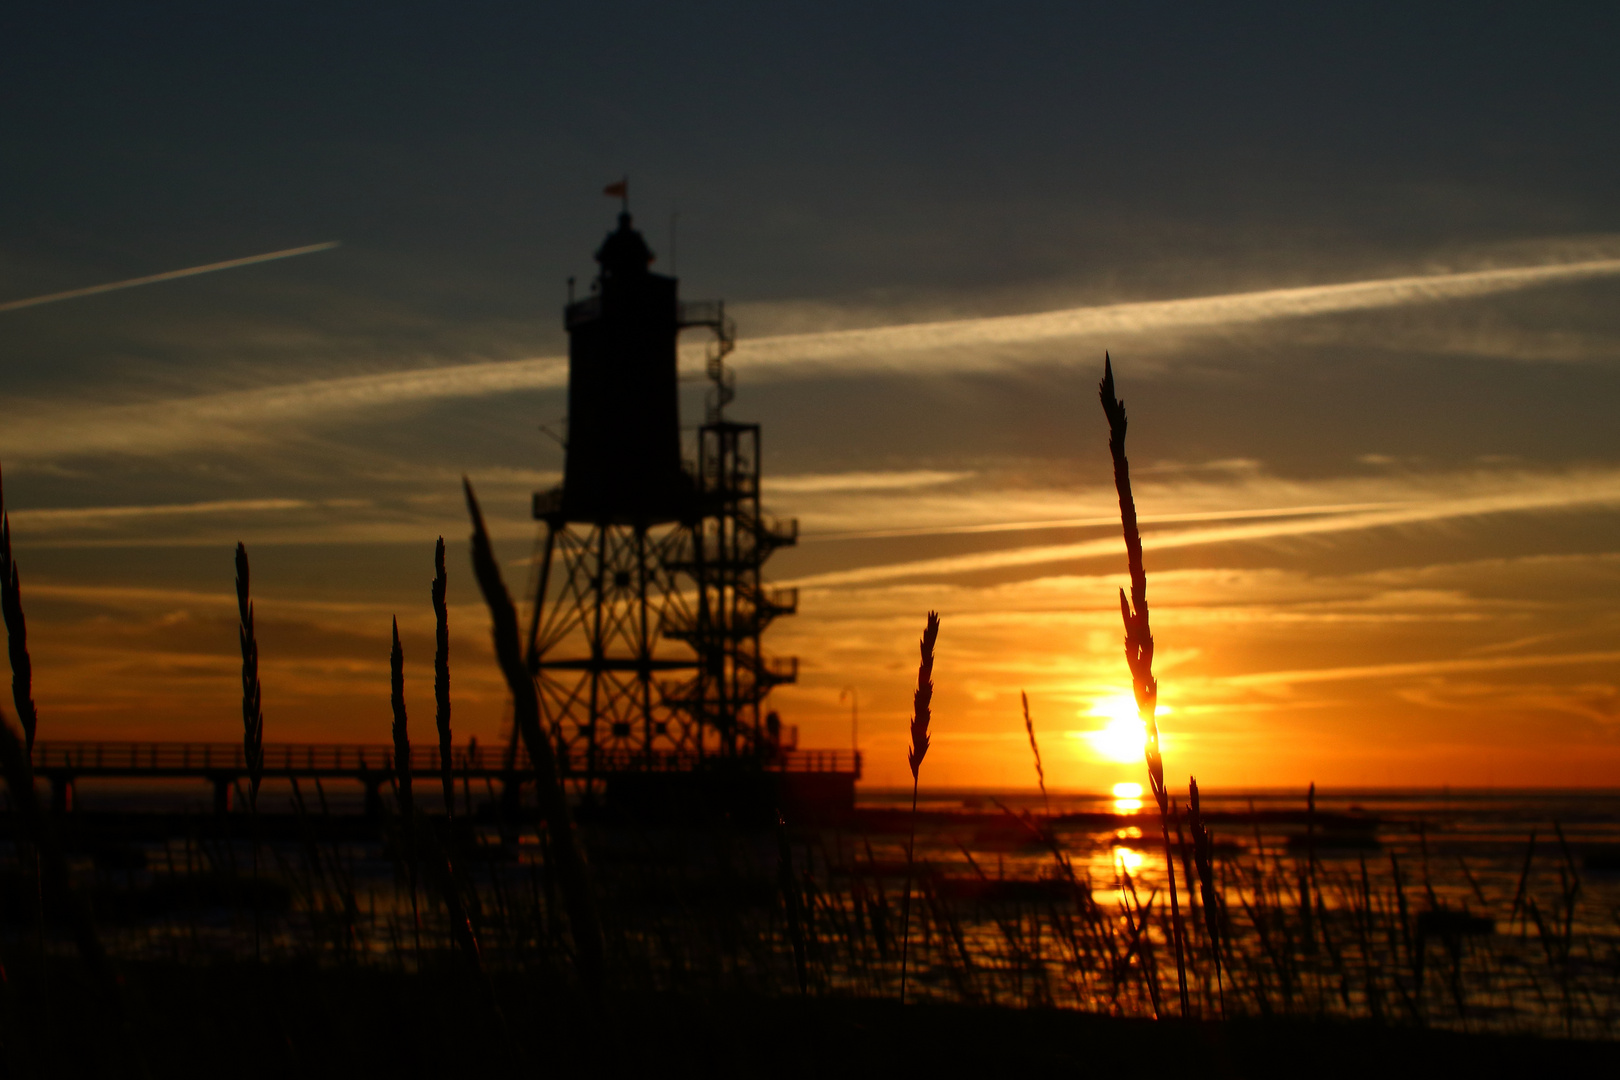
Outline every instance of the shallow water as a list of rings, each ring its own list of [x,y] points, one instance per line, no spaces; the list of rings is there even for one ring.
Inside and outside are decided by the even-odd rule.
[[[1212,873],[1225,941],[1222,984],[1216,984],[1211,939],[1178,842],[1175,866],[1194,1010],[1280,1011],[1372,1016],[1460,1028],[1616,1037],[1620,995],[1620,792],[1343,791],[1317,793],[1312,815],[1303,792],[1205,793],[1202,802],[1216,849]],[[923,800],[916,858],[950,890],[962,879],[1051,882],[1065,875],[1059,852],[1089,890],[1099,918],[1082,938],[1096,955],[1081,955],[1057,910],[1023,912],[1015,930],[985,902],[960,923],[981,952],[1036,974],[1036,999],[1120,1012],[1177,1011],[1163,839],[1158,811],[1100,797],[1055,797],[1050,801],[969,793]],[[1156,990],[1086,968],[1109,967],[1110,950],[1131,939],[1148,898],[1148,959],[1135,955],[1138,970],[1152,969]],[[904,859],[904,836],[873,852],[877,859]],[[874,807],[910,805],[907,793],[871,798]],[[1026,822],[1050,822],[1050,842],[1033,829],[1011,827],[1027,814]]]
[[[1203,808],[1212,825],[1219,960],[1179,842],[1175,867],[1191,1010],[1201,1015],[1275,1013],[1369,1017],[1453,1028],[1615,1038],[1620,1025],[1620,792],[1319,791],[1310,816],[1304,792],[1204,793]],[[1158,812],[1109,797],[956,792],[923,797],[911,874],[907,977],[910,997],[1072,1007],[1126,1015],[1174,1015],[1181,1011]],[[639,987],[695,985],[785,993],[797,981],[785,881],[798,893],[809,983],[825,992],[891,995],[898,991],[900,915],[905,910],[910,793],[865,793],[854,825],[791,831],[792,876],[781,875],[779,836],[768,829],[584,828],[618,962]],[[76,879],[103,906],[102,933],[117,954],[185,960],[253,954],[250,845],[224,840],[195,789],[87,791],[82,810],[194,809],[186,835],[72,855]],[[442,911],[424,879],[413,916],[408,871],[393,851],[374,841],[261,844],[260,877],[283,884],[289,907],[263,901],[257,915],[261,951],[410,966],[448,947]],[[567,944],[536,833],[485,826],[458,871],[489,963],[568,977]],[[304,790],[309,815],[359,811],[358,792]],[[205,877],[222,883],[211,893],[153,905],[150,897]],[[4,910],[15,948],[31,920]],[[266,789],[259,805],[271,811],[291,793]],[[122,895],[147,899],[114,919]]]

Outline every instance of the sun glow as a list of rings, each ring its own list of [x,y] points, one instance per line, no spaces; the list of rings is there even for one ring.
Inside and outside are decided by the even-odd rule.
[[[1104,761],[1119,763],[1139,763],[1143,760],[1146,738],[1145,726],[1140,718],[1133,694],[1127,691],[1096,699],[1086,715],[1107,721],[1100,729],[1070,733],[1088,742],[1093,756]],[[1161,706],[1157,712],[1162,715],[1171,711]]]

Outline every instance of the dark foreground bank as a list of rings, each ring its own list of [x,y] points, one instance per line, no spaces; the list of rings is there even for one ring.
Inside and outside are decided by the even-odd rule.
[[[616,998],[598,1007],[517,979],[489,985],[453,976],[423,978],[366,970],[322,970],[300,967],[130,965],[124,969],[116,1004],[73,972],[54,967],[44,995],[36,983],[14,972],[3,987],[4,1067],[7,1076],[439,1077],[492,1075],[656,1076],[662,1074],[732,1077],[1125,1075],[1143,1069],[1195,1070],[1202,1077],[1372,1077],[1444,1070],[1445,1075],[1541,1075],[1620,1064],[1620,1044],[1466,1035],[1359,1024],[1245,1021],[1225,1025],[1121,1020],[1062,1011],[914,1005],[840,998]],[[488,1008],[492,989],[500,1011]]]

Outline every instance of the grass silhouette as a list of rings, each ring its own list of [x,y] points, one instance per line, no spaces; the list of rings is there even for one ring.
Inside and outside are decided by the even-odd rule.
[[[13,699],[24,735],[26,752],[31,755],[36,735],[37,711],[32,696],[32,666],[27,644],[27,627],[21,597],[20,574],[13,556],[9,515],[5,508],[3,487],[0,483],[0,607],[7,630],[9,659],[13,674]]]
[[[249,798],[252,835],[252,854],[254,910],[253,914],[255,957],[261,956],[261,913],[258,902],[259,888],[258,796],[263,776],[263,733],[262,694],[258,671],[258,649],[250,589],[250,566],[245,544],[238,542],[235,555],[236,581],[239,615],[239,640],[242,659],[242,704],[244,756],[249,775]]]
[[[448,611],[447,604],[447,574],[445,566],[445,544],[442,536],[437,539],[435,554],[435,574],[431,594],[435,617],[435,720],[439,742],[441,783],[447,819],[454,817],[454,794],[453,745],[451,717]]]
[[[566,797],[549,737],[541,728],[538,690],[523,657],[519,641],[516,610],[504,585],[472,486],[464,478],[464,492],[473,528],[471,542],[474,573],[491,614],[496,657],[514,699],[514,723],[523,740],[541,797],[550,857],[555,861],[559,884],[564,896],[579,973],[588,993],[599,995],[604,988],[602,931],[583,856],[576,841]]]
[[[1186,974],[1183,926],[1179,907],[1171,842],[1169,832],[1173,809],[1165,782],[1156,718],[1158,684],[1152,670],[1154,643],[1150,623],[1142,549],[1125,450],[1127,420],[1124,405],[1115,395],[1111,359],[1105,353],[1105,372],[1098,391],[1109,426],[1109,445],[1120,508],[1131,585],[1130,596],[1120,589],[1120,607],[1125,629],[1125,651],[1138,709],[1145,731],[1145,754],[1151,789],[1159,810],[1171,916],[1181,1016],[1191,1015]]]
[[[920,768],[930,744],[929,728],[931,717],[930,711],[933,688],[932,676],[935,646],[939,632],[940,618],[937,612],[929,611],[920,642],[920,659],[910,731],[908,762],[913,778],[911,813],[911,835],[906,848],[907,873],[903,896],[902,917],[902,939],[900,977],[900,1002],[905,1003],[907,982],[907,963],[911,921],[910,916],[916,832],[915,826]]]

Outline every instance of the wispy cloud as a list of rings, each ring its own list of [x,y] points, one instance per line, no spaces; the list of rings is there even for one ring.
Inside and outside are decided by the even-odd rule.
[[[1390,308],[1477,297],[1539,286],[1620,274],[1620,258],[1395,278],[1160,301],[1133,302],[1026,314],[786,336],[742,342],[733,360],[737,367],[763,369],[823,364],[864,369],[903,365],[902,357],[916,353],[953,352],[964,354],[947,366],[959,369],[1001,365],[989,355],[998,347],[1033,345],[1051,341],[1224,328],[1277,320]]]
[[[909,538],[983,537],[992,549],[875,565],[856,565],[796,578],[792,584],[815,587],[940,578],[989,570],[1110,558],[1119,554],[1117,511],[1110,504],[1112,492],[1097,488],[1005,488],[995,475],[965,471],[903,470],[899,471],[808,474],[783,478],[809,544]],[[1161,550],[1334,534],[1503,514],[1620,507],[1620,469],[1554,472],[1494,470],[1290,480],[1254,471],[1228,481],[1148,481],[1139,486],[1139,505],[1162,507],[1161,512],[1140,514],[1150,549]],[[426,494],[397,491],[374,498],[277,498],[17,510],[11,516],[28,544],[59,548],[135,544],[164,547],[221,544],[240,531],[235,519],[251,514],[259,541],[289,544],[363,544],[407,542],[460,527],[460,501],[436,490]],[[474,480],[493,489],[533,489],[554,483],[558,474],[535,470],[485,469]],[[528,515],[493,515],[490,526],[505,540],[529,537],[534,527]],[[1026,535],[1059,530],[1102,530],[1100,536],[1031,546]],[[444,470],[428,479],[446,486],[459,474]],[[871,558],[876,547],[843,558]],[[782,494],[774,482],[767,494]]]
[[[1257,687],[1352,680],[1403,679],[1470,673],[1481,673],[1553,666],[1607,665],[1620,661],[1620,651],[1595,651],[1576,653],[1404,662],[1357,666],[1265,672],[1225,677],[1217,681],[1230,686]]]
[[[48,405],[11,420],[0,435],[0,450],[8,461],[35,461],[70,456],[112,453],[139,455],[163,454],[205,446],[241,446],[263,441],[294,426],[384,407],[425,401],[490,395],[566,386],[567,362],[557,357],[522,361],[488,362],[313,381],[303,383],[128,405],[81,408]]]
[[[1022,532],[1107,526],[1118,524],[1117,516],[1107,515],[966,524],[808,533],[800,535],[804,541],[872,539]],[[1138,514],[1141,524],[1162,524],[1328,515],[1389,508],[1397,504],[1385,502],[1274,507],[1159,514]]]
[[[1085,339],[1112,341],[1131,335],[1209,330],[1287,319],[1434,303],[1620,274],[1620,258],[1377,280],[1169,300],[1111,304],[1022,315],[966,319],[741,340],[731,362],[758,378],[828,371],[958,371],[999,370],[1009,363],[999,349]],[[17,462],[106,453],[159,455],[202,446],[233,446],[253,443],[297,427],[391,406],[557,388],[566,384],[567,361],[557,356],[513,361],[482,362],[331,379],[128,405],[83,407],[68,403],[35,403],[0,430],[0,455]],[[700,359],[700,344],[683,351],[691,363]]]
[[[884,472],[858,471],[835,473],[787,475],[767,478],[764,483],[769,494],[785,494],[839,492],[889,491],[943,485],[972,477],[975,473],[964,471],[905,470]]]
[[[1495,490],[1478,490],[1478,478],[1473,492],[1373,508],[1322,509],[1318,507],[1297,508],[1311,516],[1290,515],[1287,507],[1266,510],[1269,520],[1247,524],[1226,524],[1209,528],[1155,531],[1143,539],[1146,547],[1156,550],[1271,540],[1420,524],[1497,514],[1620,506],[1620,471],[1610,470],[1553,475],[1512,474],[1494,479]],[[802,577],[790,583],[804,587],[855,585],[906,578],[951,576],[982,571],[1121,555],[1121,542],[1115,535],[1065,544],[1029,546],[855,568]]]
[[[106,611],[160,613],[179,608],[234,609],[237,599],[227,576],[218,589],[211,591],[186,588],[70,584],[59,582],[32,582],[27,588],[32,597],[84,604]],[[340,617],[355,616],[376,621],[393,617],[427,626],[433,625],[434,613],[402,608],[392,601],[350,600],[323,600],[260,589],[255,580],[255,598],[277,618],[290,615]],[[482,610],[477,599],[461,604],[452,603],[452,607],[475,615]],[[477,618],[467,618],[466,623],[477,626]]]
[[[17,525],[46,530],[66,528],[89,527],[147,519],[204,516],[222,514],[255,513],[307,509],[317,504],[306,500],[296,499],[256,499],[252,500],[221,500],[180,504],[111,506],[17,510],[8,515]]]

